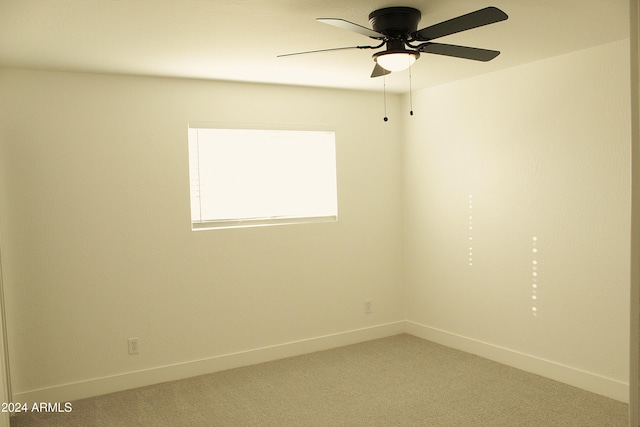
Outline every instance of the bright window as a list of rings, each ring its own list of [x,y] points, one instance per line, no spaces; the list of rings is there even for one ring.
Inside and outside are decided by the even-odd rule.
[[[191,190],[191,218],[193,230],[313,222],[337,221],[337,202],[335,132],[330,131],[278,129],[233,129],[190,125],[188,135]]]

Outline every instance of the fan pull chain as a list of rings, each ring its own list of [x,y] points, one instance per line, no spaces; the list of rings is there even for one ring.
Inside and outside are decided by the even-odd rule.
[[[387,114],[386,95],[386,78],[383,74],[383,84],[384,102],[384,121],[387,122],[388,120]]]
[[[409,93],[410,99],[410,115],[413,116],[414,114],[413,110],[412,97],[412,81],[411,66],[409,69],[409,83],[410,89]]]

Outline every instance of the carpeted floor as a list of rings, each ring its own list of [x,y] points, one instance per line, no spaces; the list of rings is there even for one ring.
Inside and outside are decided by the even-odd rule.
[[[102,426],[376,426],[425,426],[558,427],[562,426],[627,427],[628,405],[560,383],[404,334],[396,336],[267,363],[72,402],[73,410],[69,413],[27,413],[12,418],[11,427]]]

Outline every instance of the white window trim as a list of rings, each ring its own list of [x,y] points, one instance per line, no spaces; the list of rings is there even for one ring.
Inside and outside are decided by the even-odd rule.
[[[193,231],[217,229],[257,227],[280,225],[334,222],[338,221],[337,202],[337,175],[336,177],[336,195],[336,214],[327,216],[277,216],[246,218],[236,218],[209,220],[197,220],[192,217],[191,223]],[[188,129],[238,129],[261,130],[280,130],[335,132],[333,129],[325,126],[309,125],[255,124],[250,125],[234,123],[200,122],[188,122]],[[335,165],[336,169],[335,173],[337,174],[337,165]]]

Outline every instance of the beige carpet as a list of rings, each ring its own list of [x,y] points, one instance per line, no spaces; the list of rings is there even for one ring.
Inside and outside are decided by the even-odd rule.
[[[23,414],[12,418],[11,427],[42,426],[371,426],[483,426],[606,427],[627,426],[628,405],[610,399],[411,336],[405,334],[301,356],[73,402],[73,411],[67,414]]]

